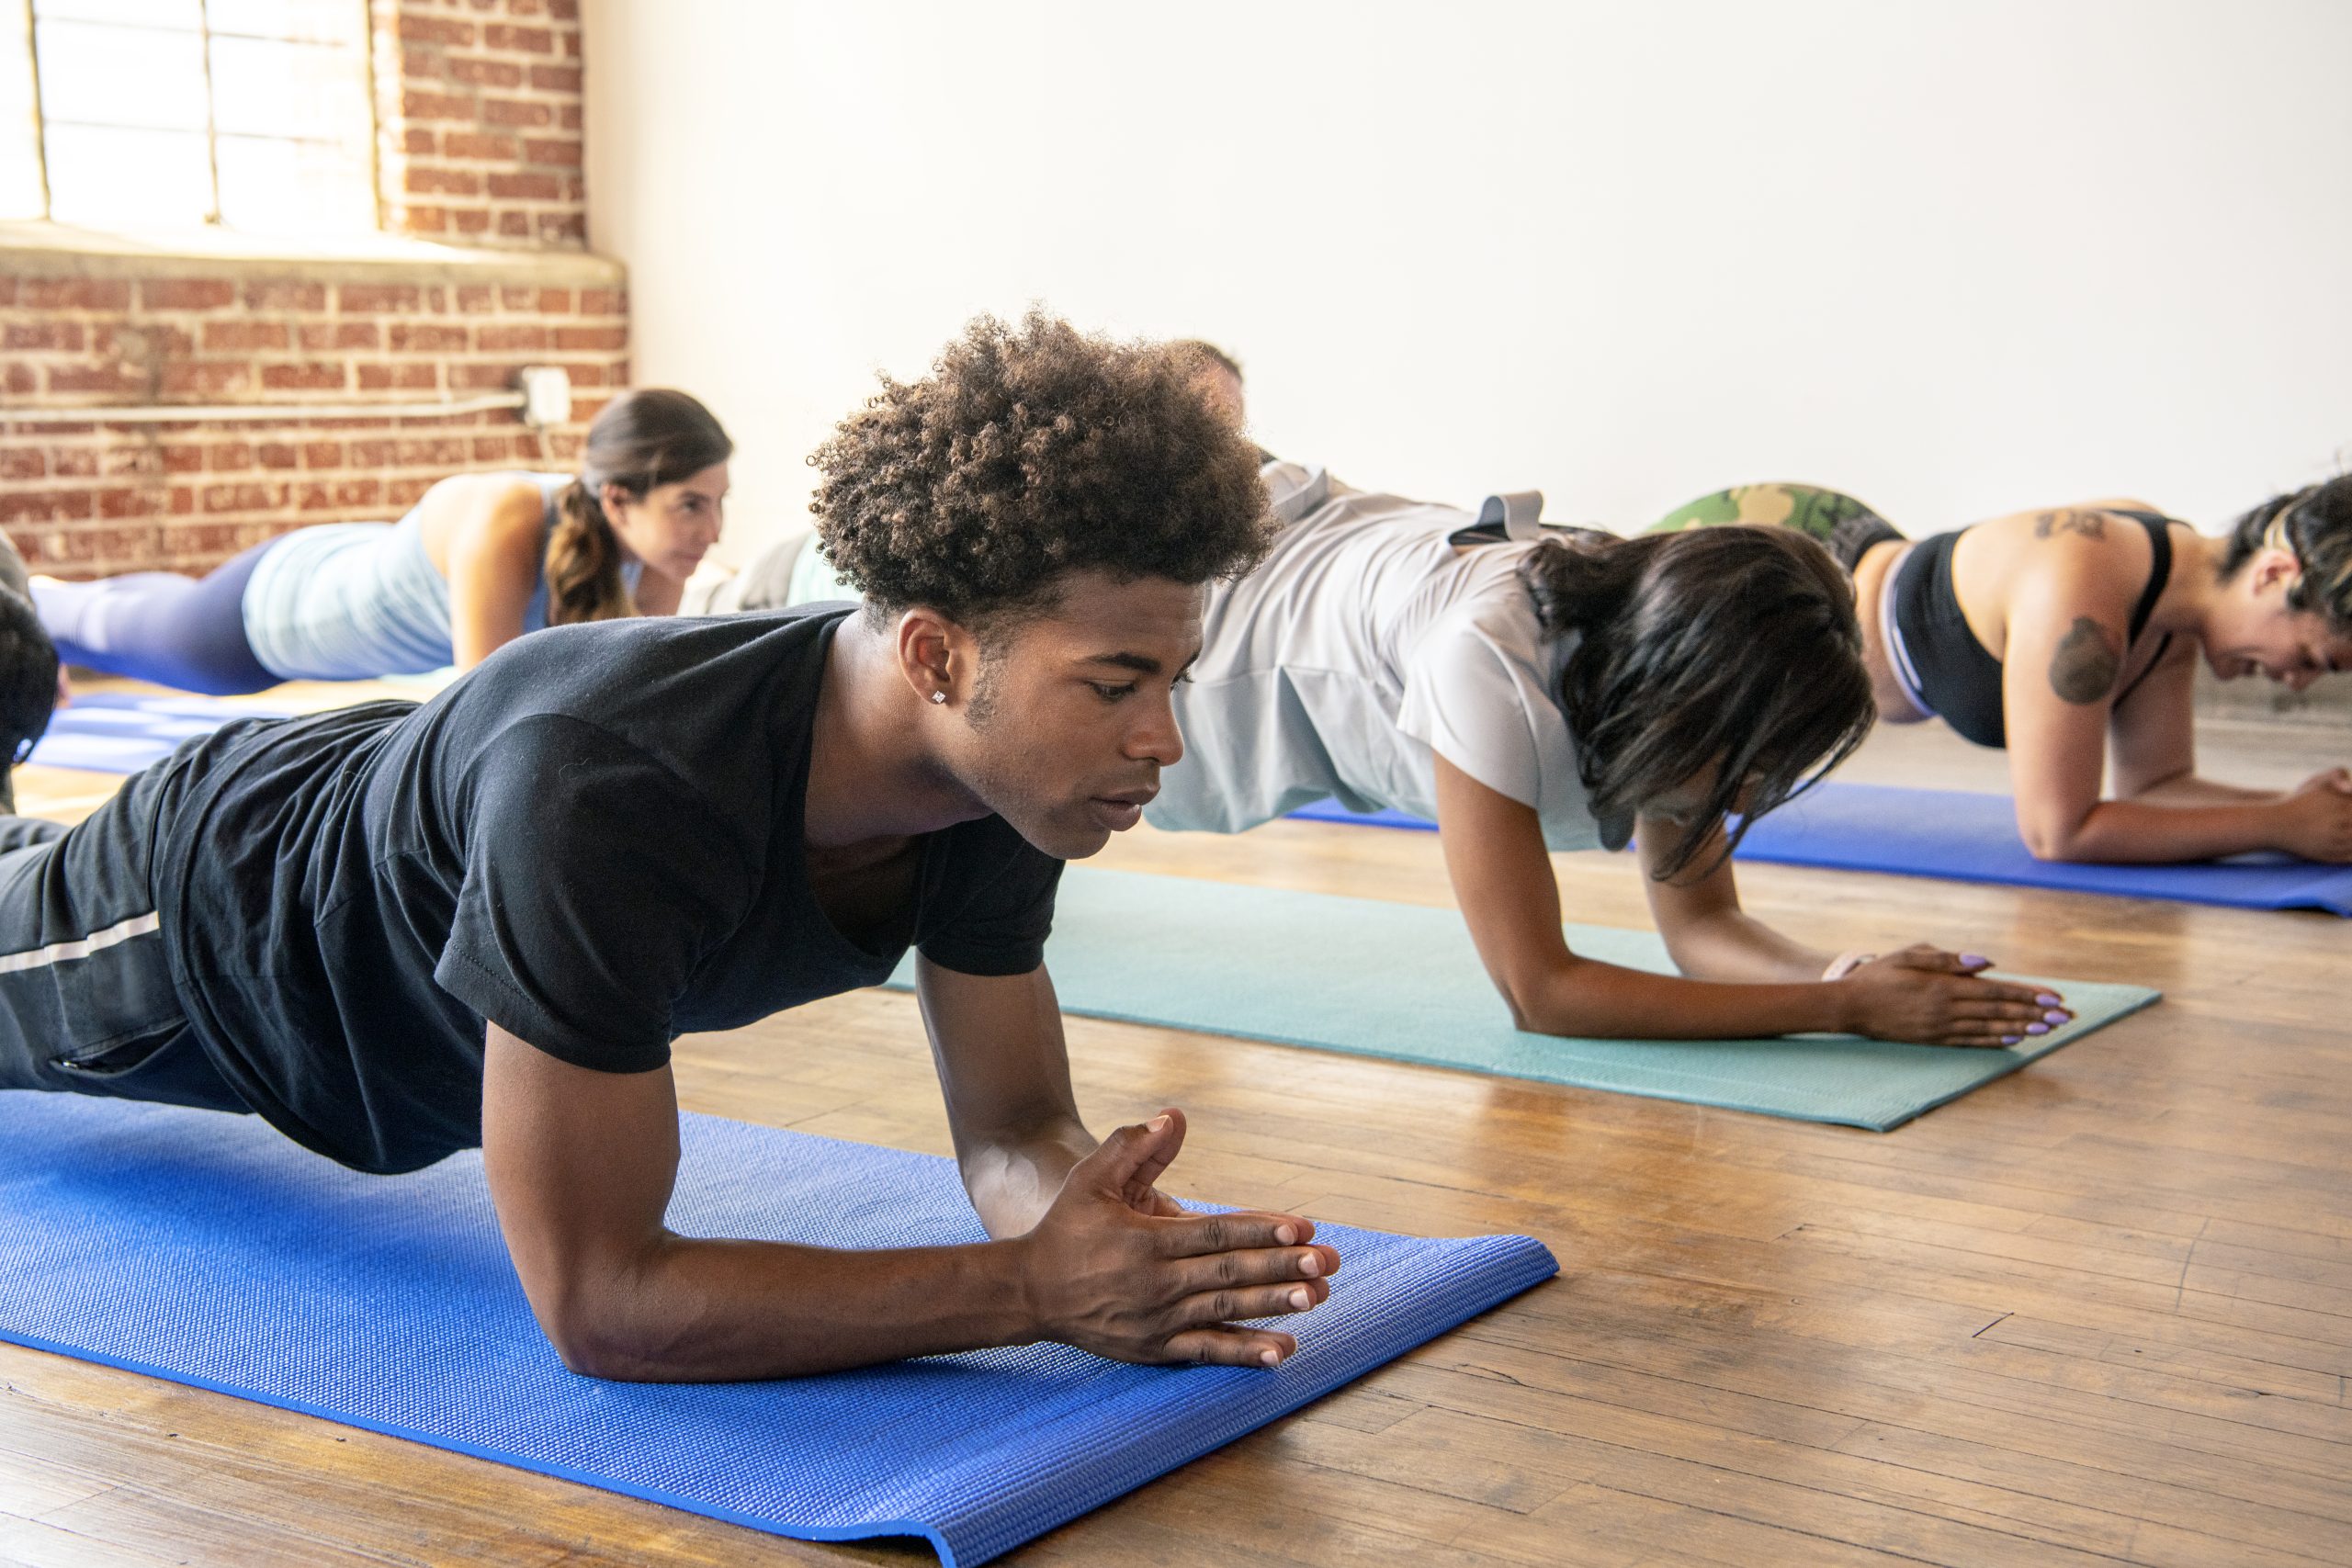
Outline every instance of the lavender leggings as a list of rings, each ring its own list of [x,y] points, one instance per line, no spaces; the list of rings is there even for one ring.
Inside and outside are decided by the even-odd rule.
[[[32,600],[62,662],[210,695],[242,694],[277,684],[280,679],[259,662],[247,641],[243,618],[243,593],[267,544],[246,550],[200,580],[168,572],[138,573],[85,582],[33,582]]]

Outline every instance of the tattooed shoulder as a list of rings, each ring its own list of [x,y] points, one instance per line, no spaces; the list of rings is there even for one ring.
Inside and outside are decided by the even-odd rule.
[[[2105,700],[2112,689],[2120,663],[2120,648],[2109,633],[2093,618],[2077,617],[2054,653],[2048,673],[2052,689],[2061,699],[2075,705],[2089,705]]]
[[[2038,513],[2035,524],[2035,537],[2046,539],[2062,535],[2072,534],[2093,539],[2104,539],[2106,514],[2097,511],[2079,509],[2061,509]]]

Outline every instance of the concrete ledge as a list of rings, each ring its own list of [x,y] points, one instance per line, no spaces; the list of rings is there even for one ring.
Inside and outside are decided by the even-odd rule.
[[[619,288],[626,282],[626,268],[612,258],[578,252],[457,247],[377,234],[326,241],[278,240],[200,229],[152,233],[104,231],[41,221],[0,221],[0,276],[134,278],[195,271],[213,276],[356,282],[530,284],[572,288]]]

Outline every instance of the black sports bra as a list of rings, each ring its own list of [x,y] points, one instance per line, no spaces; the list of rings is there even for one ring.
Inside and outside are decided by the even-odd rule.
[[[1962,530],[1922,540],[1904,559],[1887,591],[1893,594],[1894,618],[1902,647],[1894,653],[1907,664],[1921,703],[1968,740],[1995,749],[2006,747],[2006,728],[2002,698],[2003,662],[1986,650],[1969,627],[1953,589],[1951,560]],[[2108,509],[2139,523],[2148,531],[2152,552],[2152,571],[2131,615],[2125,649],[2137,640],[2168,581],[2172,564],[2168,518],[2150,512]],[[2168,633],[2146,670],[2113,699],[2120,704],[2160,660],[2171,638]]]

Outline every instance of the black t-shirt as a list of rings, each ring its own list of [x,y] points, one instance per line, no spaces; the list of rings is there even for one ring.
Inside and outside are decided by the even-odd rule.
[[[906,950],[856,946],[825,918],[808,882],[804,823],[812,722],[832,633],[850,610],[835,607],[705,620],[644,619],[553,628],[519,639],[423,706],[381,703],[293,720],[236,723],[175,754],[157,827],[157,904],[188,1015],[225,1077],[257,1111],[304,1145],[363,1170],[412,1170],[478,1143],[485,1019],[568,1063],[620,1073],[660,1067],[678,1033],[736,1027],[812,999],[884,980]],[[992,815],[929,835],[920,845],[910,943],[944,967],[976,975],[1025,974],[1039,965],[1061,866]]]

